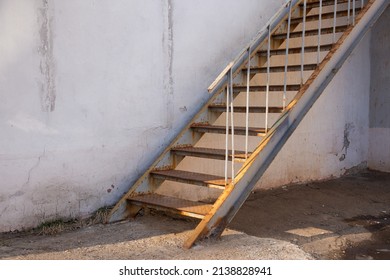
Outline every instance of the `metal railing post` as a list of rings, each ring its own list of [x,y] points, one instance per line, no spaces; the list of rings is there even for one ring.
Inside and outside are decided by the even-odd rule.
[[[249,46],[248,50],[248,54],[247,73],[247,83],[246,102],[246,123],[245,142],[245,159],[249,158],[248,157],[248,144],[249,118],[249,101],[250,83],[250,69],[251,65],[250,61],[251,57],[251,49]]]
[[[226,123],[225,121],[226,126],[225,145],[225,185],[227,185],[228,181],[228,170],[229,150],[229,106],[230,84],[229,85],[230,77],[230,72],[229,72],[225,75],[227,75],[227,79],[226,96]]]
[[[350,11],[351,5],[350,0],[348,0],[348,4],[347,19],[347,25],[351,24],[350,23]],[[352,0],[354,1],[356,0]]]
[[[337,42],[336,41],[336,32],[337,16],[337,6],[338,2],[339,1],[335,0],[334,6],[334,10],[333,25],[333,43]]]
[[[267,68],[266,87],[266,95],[265,122],[265,131],[267,134],[268,130],[268,122],[269,94],[270,76],[270,67],[271,61],[270,61],[271,37],[271,27],[269,24],[268,29],[268,37],[267,56]]]
[[[320,62],[320,55],[321,37],[322,19],[322,0],[320,0],[319,5],[319,15],[318,32],[318,41],[317,58],[317,66]]]
[[[234,184],[235,178],[235,172],[234,168],[235,156],[234,136],[235,135],[234,130],[234,106],[233,87],[233,73],[231,68],[230,70],[230,103],[231,109],[230,107],[231,117],[231,158],[232,156],[231,163],[231,172],[232,172],[231,176],[232,184]]]
[[[301,57],[301,85],[303,85],[304,81],[304,63],[305,45],[305,38],[306,20],[307,2],[307,0],[304,0],[303,20],[302,35],[302,40]]]
[[[286,51],[285,64],[284,83],[283,102],[283,108],[287,107],[286,106],[286,101],[287,83],[287,77],[288,63],[289,47],[290,33],[291,21],[292,5],[292,1],[290,1],[289,4],[288,26],[287,31]]]
[[[355,0],[351,0],[353,1],[352,6],[353,7],[352,10],[353,8],[352,14],[353,12],[352,17],[352,23],[354,27],[355,23],[355,18],[356,14],[355,16],[356,1]]]

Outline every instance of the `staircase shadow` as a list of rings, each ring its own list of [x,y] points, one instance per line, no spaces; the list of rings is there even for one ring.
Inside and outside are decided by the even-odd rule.
[[[250,235],[265,238],[274,238],[291,242],[303,248],[310,248],[310,253],[319,259],[340,258],[354,259],[355,257],[345,252],[348,248],[368,239],[373,239],[383,227],[368,227],[360,223],[352,223],[357,217],[366,216],[371,216],[374,222],[376,217],[390,212],[390,173],[367,171],[359,174],[347,176],[337,179],[321,182],[295,185],[274,189],[257,191],[250,196],[231,223],[230,228],[244,232]],[[384,250],[390,249],[390,244],[384,240],[377,245]],[[328,245],[327,252],[323,250]],[[332,252],[338,248],[339,252]],[[323,248],[315,248],[322,245]],[[364,249],[360,248],[360,253]]]

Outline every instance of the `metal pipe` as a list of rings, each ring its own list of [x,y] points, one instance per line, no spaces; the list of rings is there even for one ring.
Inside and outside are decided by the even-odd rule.
[[[232,172],[231,177],[232,183],[234,186],[235,174],[234,165],[235,159],[235,155],[234,136],[234,107],[233,88],[233,74],[231,69],[230,71],[230,103],[231,109],[230,107],[231,117],[231,158],[232,156],[231,163],[231,170]]]
[[[228,183],[228,169],[229,149],[229,104],[229,99],[230,91],[229,78],[230,72],[229,72],[225,75],[227,75],[227,81],[228,81],[226,89],[226,117],[225,115],[226,123],[225,121],[226,126],[225,145],[225,185],[229,184]]]
[[[338,2],[339,1],[335,0],[334,9],[333,27],[333,43],[337,42],[336,41],[336,32],[337,16],[337,6]]]
[[[352,0],[353,2],[352,6],[354,7],[352,8],[353,10],[352,23],[354,27],[355,23],[355,15],[356,1],[354,0]]]
[[[303,85],[304,81],[304,61],[305,43],[305,38],[306,20],[307,2],[307,0],[304,0],[303,20],[302,37],[302,41],[301,58],[301,85]]]
[[[247,159],[248,155],[248,144],[249,118],[249,101],[250,83],[250,65],[251,67],[250,58],[251,49],[249,46],[248,51],[248,55],[247,74],[247,83],[246,102],[246,125],[245,144],[245,159]]]
[[[289,10],[288,21],[287,37],[286,42],[286,47],[285,64],[284,83],[283,102],[283,107],[284,109],[286,105],[286,101],[287,83],[287,77],[288,63],[289,45],[290,34],[291,20],[292,4],[290,0]]]
[[[322,19],[322,0],[320,0],[319,5],[319,15],[318,32],[318,41],[317,58],[317,66],[320,62],[320,55],[321,37]]]
[[[364,5],[364,0],[361,0],[361,9],[363,9]]]
[[[267,57],[267,69],[266,88],[266,99],[265,118],[265,130],[266,134],[268,130],[268,120],[269,94],[270,76],[270,67],[271,61],[270,61],[271,37],[271,28],[272,27],[268,26],[268,38]]]

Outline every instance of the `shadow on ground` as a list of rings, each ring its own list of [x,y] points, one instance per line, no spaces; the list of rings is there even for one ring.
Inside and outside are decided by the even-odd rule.
[[[288,241],[296,244],[304,250],[319,259],[390,259],[390,229],[389,225],[390,203],[390,174],[386,173],[368,171],[360,174],[322,182],[303,184],[256,192],[251,195],[232,222],[230,228],[242,231],[253,236],[272,238]]]

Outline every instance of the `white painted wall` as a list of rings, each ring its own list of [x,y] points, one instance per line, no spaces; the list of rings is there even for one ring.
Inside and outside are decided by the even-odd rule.
[[[385,12],[374,27],[372,31],[371,46],[371,81],[370,104],[370,145],[368,163],[369,168],[383,171],[390,172],[390,57],[389,53],[390,47],[390,7]]]
[[[362,169],[367,167],[368,147],[368,125],[369,107],[370,69],[370,58],[369,54],[370,42],[370,33],[368,33],[353,52],[297,128],[263,176],[257,187],[266,188],[274,187],[292,183],[326,179],[339,176],[347,172],[352,168]]]
[[[0,9],[0,232],[35,226],[45,220],[86,216],[101,206],[113,204],[140,174],[208,97],[206,88],[217,75],[277,10],[284,1],[258,0],[216,0],[210,1],[188,0],[135,1],[123,0],[112,1],[104,0],[0,0]]]

